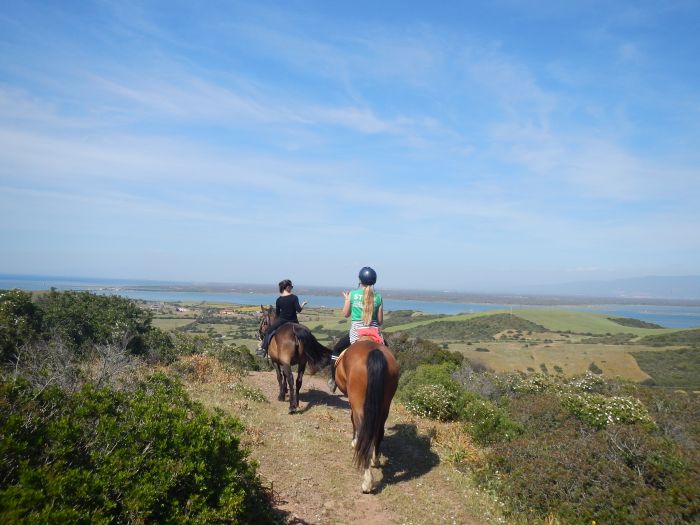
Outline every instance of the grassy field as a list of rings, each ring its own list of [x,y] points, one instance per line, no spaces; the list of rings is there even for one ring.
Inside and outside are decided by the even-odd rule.
[[[667,384],[669,375],[665,370],[673,367],[674,352],[683,346],[673,340],[683,341],[694,332],[675,329],[655,329],[621,325],[610,320],[605,315],[554,308],[501,310],[445,316],[431,316],[417,312],[388,312],[385,317],[387,326],[383,331],[388,335],[405,332],[411,336],[428,339],[452,351],[460,352],[473,362],[481,363],[498,372],[520,371],[526,373],[538,373],[574,375],[594,369],[608,377],[618,377],[634,381],[648,380],[657,371],[660,384]],[[155,314],[154,324],[165,330],[174,330],[195,322],[187,329],[197,333],[208,333],[236,345],[244,345],[252,350],[258,346],[257,331],[260,307],[207,303],[180,303],[163,305]],[[307,308],[299,316],[300,322],[310,328],[319,341],[329,346],[350,327],[339,309]],[[640,340],[647,336],[661,336],[670,340],[667,346],[658,348]],[[654,362],[665,363],[655,368],[649,365],[653,357],[645,360],[643,355],[654,351]],[[683,354],[685,360],[697,360],[696,355]],[[637,361],[644,361],[645,366],[641,368]],[[671,350],[667,357],[662,354]]]
[[[580,344],[561,342],[528,346],[515,342],[494,342],[490,343],[474,343],[470,345],[462,343],[449,344],[449,349],[460,352],[473,362],[483,364],[498,372],[520,371],[525,373],[542,372],[553,375],[560,374],[568,376],[586,373],[593,362],[608,378],[618,377],[634,381],[642,381],[650,377],[638,364],[633,354],[658,351],[658,349],[639,345]]]
[[[185,326],[193,322],[194,319],[182,318],[161,318],[155,317],[152,324],[157,327],[163,330],[167,331],[174,330],[183,326]]]
[[[655,329],[624,326],[609,320],[607,315],[559,309],[520,309],[513,313],[522,318],[541,325],[553,331],[568,331],[579,333],[605,334],[630,333],[640,336],[668,333],[678,331],[677,329]]]

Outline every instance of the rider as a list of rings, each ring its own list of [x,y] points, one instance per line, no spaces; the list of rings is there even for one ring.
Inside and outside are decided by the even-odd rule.
[[[383,322],[383,303],[381,295],[375,292],[373,287],[377,279],[377,273],[370,267],[363,267],[359,273],[360,288],[347,292],[343,292],[344,301],[343,314],[346,318],[351,316],[351,325],[349,333],[342,337],[335,345],[332,350],[332,356],[331,377],[328,382],[331,392],[335,392],[336,387],[335,380],[335,364],[341,352],[360,337],[359,332],[375,331],[378,338],[383,341],[378,329]]]
[[[279,282],[279,287],[280,295],[276,301],[276,312],[277,318],[268,327],[264,337],[258,349],[258,355],[265,356],[272,336],[277,328],[288,322],[298,323],[297,313],[301,312],[308,302],[304,301],[300,304],[298,296],[292,293],[293,285],[290,279],[286,279]]]

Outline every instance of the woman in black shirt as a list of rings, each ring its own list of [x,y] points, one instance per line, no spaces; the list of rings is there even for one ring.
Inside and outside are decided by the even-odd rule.
[[[276,311],[277,319],[271,323],[267,330],[258,352],[262,356],[266,355],[270,340],[274,331],[282,325],[288,322],[298,323],[297,313],[301,312],[308,301],[305,301],[300,304],[299,299],[296,295],[292,293],[293,285],[290,279],[284,279],[279,284],[280,295],[276,301]]]

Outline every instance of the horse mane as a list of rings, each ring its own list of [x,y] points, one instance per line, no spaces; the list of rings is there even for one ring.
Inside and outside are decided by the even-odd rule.
[[[294,333],[298,340],[304,344],[304,353],[311,365],[315,368],[322,368],[330,363],[331,350],[320,343],[307,327],[296,323],[293,327]]]

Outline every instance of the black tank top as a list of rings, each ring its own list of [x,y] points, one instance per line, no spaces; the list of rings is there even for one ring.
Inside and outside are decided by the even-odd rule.
[[[297,312],[301,312],[301,307],[297,295],[292,294],[285,296],[279,296],[276,301],[276,312],[278,317],[286,321],[291,322],[298,323]]]

